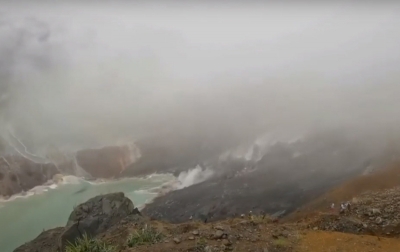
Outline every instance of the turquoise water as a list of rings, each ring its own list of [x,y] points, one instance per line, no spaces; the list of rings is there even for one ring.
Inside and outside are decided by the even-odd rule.
[[[142,206],[145,202],[157,196],[153,193],[147,193],[145,190],[157,187],[173,179],[173,177],[168,175],[158,175],[145,179],[131,178],[122,180],[97,183],[91,183],[77,178],[74,184],[62,184],[55,188],[42,193],[23,198],[17,198],[11,201],[5,202],[0,202],[0,252],[9,252],[26,242],[35,238],[44,230],[65,225],[70,214],[75,206],[97,195],[115,192],[124,192],[127,197],[131,199],[136,207]]]

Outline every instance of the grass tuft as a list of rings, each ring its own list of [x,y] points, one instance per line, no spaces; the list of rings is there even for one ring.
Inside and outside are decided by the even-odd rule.
[[[69,243],[69,244],[66,248],[66,252],[114,252],[116,251],[114,247],[107,244],[99,240],[90,238],[85,234],[82,238],[78,238],[75,243]]]
[[[190,251],[197,252],[205,252],[207,247],[207,241],[203,238],[201,238],[198,242],[197,240],[195,247]]]
[[[273,241],[273,245],[280,248],[285,248],[289,246],[290,246],[290,244],[289,240],[285,238],[279,237],[279,238]]]
[[[136,231],[132,234],[130,236],[128,239],[128,245],[129,247],[133,247],[148,244],[154,244],[161,241],[163,237],[162,233],[158,232],[156,229],[149,227],[146,225],[142,230]]]

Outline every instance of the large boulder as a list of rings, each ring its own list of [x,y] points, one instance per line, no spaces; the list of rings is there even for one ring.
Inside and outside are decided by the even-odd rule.
[[[84,203],[77,206],[71,214],[68,220],[66,228],[60,237],[60,245],[63,249],[69,242],[73,242],[84,234],[86,234],[93,237],[105,231],[122,220],[131,215],[141,215],[137,208],[135,208],[131,200],[125,197],[123,192],[115,193],[97,196]]]
[[[111,228],[113,226],[119,224],[122,220],[127,221],[134,221],[138,222],[142,220],[141,215],[137,208],[135,208],[131,200],[125,197],[123,192],[115,193],[97,196],[76,207],[69,217],[67,224],[64,228],[58,228],[46,231],[41,234],[34,240],[14,250],[14,252],[32,252],[36,251],[45,252],[64,251],[66,246],[70,243],[74,243],[79,238],[85,234],[91,237],[95,237]]]

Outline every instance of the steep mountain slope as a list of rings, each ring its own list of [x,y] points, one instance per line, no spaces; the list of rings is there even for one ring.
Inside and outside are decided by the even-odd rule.
[[[388,189],[394,188],[400,185],[400,162],[396,161],[388,165],[377,171],[359,176],[344,183],[303,206],[294,213],[285,218],[289,221],[306,218],[312,213],[320,211],[325,211],[330,208],[331,204],[334,203],[338,207],[341,202],[352,201],[358,201],[357,197],[364,194],[368,195],[371,192],[383,192]]]
[[[187,221],[191,217],[205,221],[213,221],[225,218],[238,216],[251,210],[255,213],[267,213],[273,215],[287,215],[306,203],[348,180],[360,175],[369,170],[377,169],[390,161],[396,150],[386,150],[380,146],[372,146],[368,143],[371,139],[367,138],[342,135],[335,132],[331,132],[320,135],[316,134],[304,139],[293,142],[278,142],[268,147],[261,159],[257,160],[249,160],[243,157],[233,157],[215,162],[213,165],[216,172],[212,178],[199,184],[175,191],[158,198],[152,203],[146,206],[143,212],[153,218],[166,220],[176,223]]]

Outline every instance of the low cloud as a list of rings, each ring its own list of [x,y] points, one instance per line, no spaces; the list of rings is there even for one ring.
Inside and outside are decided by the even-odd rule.
[[[0,20],[0,78],[1,134],[12,128],[30,149],[41,150],[51,145],[78,148],[100,145],[127,138],[138,139],[156,136],[169,135],[173,144],[188,139],[202,148],[229,149],[273,130],[300,131],[346,127],[375,131],[398,127],[400,120],[398,114],[400,85],[397,70],[399,66],[400,19],[396,9],[388,4],[359,6],[307,5],[206,5],[134,5],[128,7],[126,3],[90,4],[73,3],[60,5],[40,3],[22,3],[6,5],[9,11],[3,11]]]

